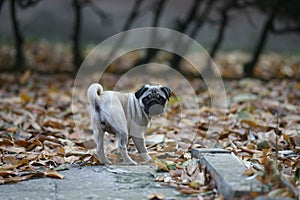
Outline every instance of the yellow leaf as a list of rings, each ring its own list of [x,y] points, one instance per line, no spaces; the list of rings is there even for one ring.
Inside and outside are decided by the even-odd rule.
[[[158,160],[157,159],[154,163],[158,168],[159,169],[163,171],[164,171],[168,172],[169,170],[167,165],[162,162]]]
[[[194,189],[198,190],[200,187],[200,183],[193,181],[189,183],[189,186]]]
[[[30,102],[31,101],[31,97],[27,94],[24,92],[23,91],[20,95],[21,100],[26,103]]]

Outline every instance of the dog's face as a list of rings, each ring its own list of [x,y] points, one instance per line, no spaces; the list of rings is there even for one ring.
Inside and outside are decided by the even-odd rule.
[[[147,84],[143,86],[135,93],[135,97],[139,100],[140,105],[147,115],[152,116],[157,116],[163,113],[166,103],[169,99],[171,95],[171,89],[167,87],[159,85],[153,85]]]

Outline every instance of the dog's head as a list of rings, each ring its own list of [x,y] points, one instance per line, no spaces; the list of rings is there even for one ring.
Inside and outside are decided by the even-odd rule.
[[[136,91],[135,96],[139,101],[140,106],[141,106],[147,115],[152,116],[157,116],[163,113],[166,103],[169,99],[171,95],[171,89],[167,87],[160,85],[154,85],[146,84]]]

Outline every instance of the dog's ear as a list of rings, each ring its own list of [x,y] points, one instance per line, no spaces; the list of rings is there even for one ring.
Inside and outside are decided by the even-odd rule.
[[[168,101],[170,97],[172,92],[170,88],[163,86],[161,87],[162,93],[163,91],[166,96],[166,97]]]
[[[139,90],[135,92],[135,96],[138,100],[149,88],[144,85],[145,86],[142,86]]]

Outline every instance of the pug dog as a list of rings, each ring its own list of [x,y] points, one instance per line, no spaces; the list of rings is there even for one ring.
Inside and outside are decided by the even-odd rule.
[[[150,123],[151,117],[161,115],[165,110],[167,101],[168,101],[171,95],[171,89],[165,86],[149,84],[144,85],[134,93],[124,93],[113,91],[103,91],[103,87],[98,83],[92,83],[87,90],[87,95],[89,103],[89,114],[97,148],[97,153],[102,164],[111,164],[110,160],[106,158],[104,150],[104,132],[112,133],[116,134],[118,145],[118,149],[122,157],[124,164],[132,165],[136,165],[136,162],[129,157],[127,150],[128,139],[131,137],[138,151],[141,158],[146,162],[152,160],[148,153],[145,145],[144,134]]]

